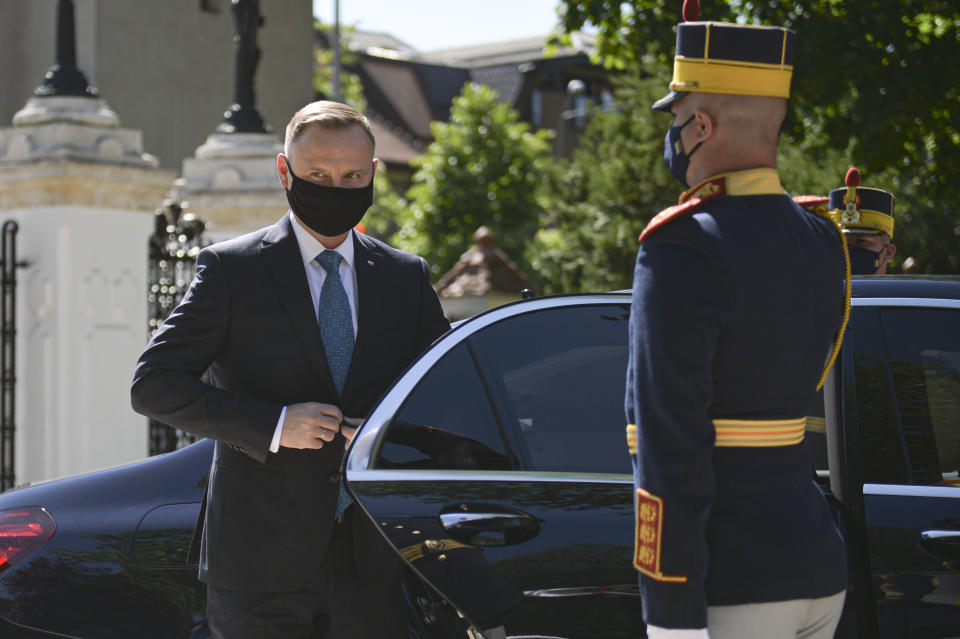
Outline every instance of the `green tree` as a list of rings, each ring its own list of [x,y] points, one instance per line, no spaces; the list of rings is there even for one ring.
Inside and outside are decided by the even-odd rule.
[[[646,73],[625,74],[614,80],[616,101],[613,111],[595,110],[572,158],[553,183],[545,222],[528,248],[528,257],[539,290],[546,293],[612,290],[630,288],[638,245],[636,239],[652,216],[675,203],[683,188],[669,174],[662,160],[663,138],[672,118],[650,110],[650,104],[663,95],[670,71],[666,65],[651,61],[645,64]],[[826,195],[830,189],[840,187],[847,167],[846,150],[826,148],[814,157],[807,148],[784,136],[780,145],[778,163],[784,187],[793,194]]]
[[[592,112],[589,125],[580,137],[577,149],[553,185],[546,223],[538,232],[527,253],[539,287],[545,293],[612,290],[630,287],[638,244],[637,238],[649,219],[662,209],[675,203],[682,189],[670,176],[662,162],[662,140],[670,119],[650,110],[650,104],[662,94],[667,71],[659,64],[644,79],[637,74],[615,78],[615,104],[613,110]]]
[[[414,160],[413,184],[407,194],[411,207],[393,240],[397,245],[422,255],[430,261],[434,275],[438,276],[450,269],[469,246],[478,227],[487,226],[494,234],[498,246],[523,267],[524,248],[539,224],[543,186],[552,166],[548,130],[531,133],[528,123],[519,122],[517,113],[510,105],[497,101],[497,93],[486,86],[468,83],[452,104],[449,123],[433,122],[431,128],[434,140],[423,155]]]
[[[388,177],[386,164],[379,162],[374,181],[373,204],[364,216],[362,223],[365,233],[387,242],[399,229],[402,222],[409,214],[409,204],[393,187]]]
[[[348,66],[357,63],[356,55],[349,49],[348,43],[353,31],[353,27],[340,27],[340,47],[341,69],[340,78],[343,101],[363,112],[366,110],[366,101],[361,80],[357,75],[346,70]],[[333,51],[330,47],[316,49],[316,62],[314,74],[314,89],[318,95],[323,96],[328,99],[333,99]],[[328,43],[332,41],[332,26],[316,20],[315,28],[325,39]]]
[[[810,0],[800,3],[772,3],[747,0],[717,0],[702,3],[701,19],[787,25],[799,32],[790,111],[785,128],[791,142],[820,164],[839,151],[846,152],[847,162],[862,169],[865,185],[889,189],[896,195],[897,238],[901,256],[914,255],[921,272],[960,272],[960,182],[960,130],[955,116],[960,106],[960,84],[948,65],[960,58],[960,5],[939,0],[865,0],[854,3],[837,0]],[[674,51],[675,25],[680,19],[680,0],[665,5],[661,0],[561,0],[559,12],[567,32],[593,25],[598,31],[598,55],[609,66],[634,69],[643,59],[669,60]],[[842,171],[838,177],[820,186],[819,193],[841,185]]]

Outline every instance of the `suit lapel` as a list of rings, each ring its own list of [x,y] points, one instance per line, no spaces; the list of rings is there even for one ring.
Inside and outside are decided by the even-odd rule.
[[[336,392],[325,355],[318,323],[313,307],[298,243],[292,229],[289,214],[270,229],[263,239],[262,255],[276,287],[277,293],[288,316],[295,333],[301,341],[310,360],[319,373],[327,396],[336,397]]]
[[[385,298],[386,286],[385,280],[387,273],[380,263],[383,257],[376,245],[365,236],[355,231],[354,236],[355,257],[354,261],[357,279],[357,335],[350,369],[344,386],[346,394],[351,387],[351,382],[364,367],[375,367],[377,354],[373,349],[373,341],[370,337],[377,329],[378,321],[384,311],[381,301]]]

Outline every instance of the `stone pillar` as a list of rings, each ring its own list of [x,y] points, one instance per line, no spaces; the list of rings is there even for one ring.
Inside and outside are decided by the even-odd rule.
[[[56,82],[44,84],[13,118],[13,126],[0,129],[0,221],[15,220],[19,226],[17,279],[16,484],[32,482],[134,461],[147,455],[147,421],[130,409],[129,388],[135,363],[146,342],[147,244],[153,228],[153,213],[176,176],[157,169],[157,160],[142,150],[140,132],[119,127],[119,118],[93,90],[58,92]],[[69,64],[51,66],[51,71],[69,69]]]
[[[284,192],[278,181],[276,170],[276,157],[282,150],[282,145],[277,137],[269,133],[214,133],[197,149],[194,157],[184,159],[181,177],[176,180],[172,196],[208,224],[206,234],[210,240],[219,241],[252,231],[275,222],[284,214],[288,206]]]
[[[259,12],[259,0],[231,0],[235,29],[235,101],[224,114],[224,119],[207,141],[196,150],[195,157],[185,159],[172,196],[206,222],[208,239],[218,241],[252,231],[277,221],[287,209],[286,199],[276,173],[276,156],[283,150],[280,141],[270,133],[271,127],[263,122],[255,103],[255,72],[260,59],[260,51],[256,44],[257,31],[265,23]]]

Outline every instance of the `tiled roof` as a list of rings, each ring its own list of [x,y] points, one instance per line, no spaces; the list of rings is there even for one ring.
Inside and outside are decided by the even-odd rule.
[[[422,59],[443,63],[471,67],[510,63],[517,63],[545,58],[545,46],[553,35],[540,35],[526,38],[424,52],[419,54]],[[589,34],[576,33],[571,36],[571,47],[558,47],[552,57],[564,57],[584,53],[591,53],[594,47],[595,37]]]
[[[368,109],[366,114],[370,122],[376,141],[376,154],[377,158],[388,164],[401,164],[408,165],[412,159],[423,153],[425,149],[424,145],[417,140],[374,112]]]
[[[500,100],[515,106],[517,97],[523,85],[524,77],[519,65],[515,63],[500,64],[470,69],[470,77],[473,82],[486,85],[498,92]]]
[[[462,255],[456,265],[438,281],[436,288],[439,297],[483,296],[493,291],[518,293],[524,289],[530,287],[530,282],[505,253],[494,245],[492,236],[484,226],[475,233],[476,244]]]
[[[388,33],[366,31],[355,29],[344,33],[346,45],[352,51],[360,53],[372,53],[393,51],[397,56],[407,58],[419,55],[414,47]]]
[[[464,84],[470,80],[470,75],[465,69],[431,64],[419,63],[415,65],[415,70],[435,120],[444,121],[449,120],[449,111],[453,98],[460,94]]]

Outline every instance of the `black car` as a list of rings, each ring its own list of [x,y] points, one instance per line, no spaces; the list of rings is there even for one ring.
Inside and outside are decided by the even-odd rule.
[[[366,420],[345,461],[348,487],[411,567],[405,585],[412,638],[479,636],[606,638],[643,636],[633,550],[632,474],[625,441],[623,398],[629,293],[536,298],[501,307],[457,325],[403,374]],[[826,443],[817,474],[835,506],[851,550],[851,592],[838,636],[960,636],[960,329],[960,278],[855,278],[852,318],[842,354],[826,388]],[[185,449],[124,467],[23,488],[0,495],[0,636],[32,636],[206,638],[203,589],[196,579],[196,524],[212,451],[211,441],[201,441]]]

